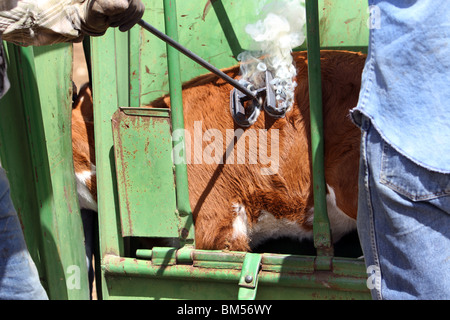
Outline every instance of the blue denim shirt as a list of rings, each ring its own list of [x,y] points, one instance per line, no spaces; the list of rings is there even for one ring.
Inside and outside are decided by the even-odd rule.
[[[361,113],[368,117],[385,141],[403,155],[427,169],[443,173],[450,173],[450,3],[446,0],[369,0],[371,15],[369,52],[362,78],[362,86],[358,106],[351,112],[355,123],[360,124]]]

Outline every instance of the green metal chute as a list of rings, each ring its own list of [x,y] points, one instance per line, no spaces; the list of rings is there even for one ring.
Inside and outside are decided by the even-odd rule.
[[[170,136],[171,130],[183,128],[181,83],[207,72],[204,68],[173,51],[157,38],[137,26],[125,33],[110,28],[103,37],[91,38],[91,52],[98,189],[99,227],[101,266],[101,292],[104,299],[178,299],[234,299],[241,298],[284,299],[339,299],[370,298],[365,282],[367,277],[363,261],[336,257],[333,252],[325,204],[326,186],[323,176],[318,175],[323,169],[319,49],[347,49],[365,52],[368,42],[367,1],[340,0],[328,1],[307,0],[306,5],[310,16],[308,30],[309,59],[315,181],[317,202],[314,229],[317,254],[312,256],[265,253],[253,256],[243,252],[231,252],[196,250],[194,240],[194,229],[189,199],[186,166],[181,164],[175,166],[165,154],[164,173],[161,183],[167,185],[162,201],[171,202],[161,211],[132,207],[140,201],[147,201],[143,195],[127,196],[119,173],[126,173],[131,180],[139,175],[143,185],[146,173],[138,166],[127,173],[117,158],[119,147],[111,122],[122,112],[119,123],[150,125],[155,129],[146,131],[132,125],[121,133],[130,134],[123,150],[131,151],[133,142],[141,160],[146,160],[145,147],[149,137],[163,130],[165,138]],[[70,153],[70,93],[71,45],[61,45],[42,48],[18,48],[8,44],[8,57],[13,88],[2,100],[2,117],[0,121],[0,158],[10,177],[14,201],[24,224],[26,240],[51,299],[88,299],[88,291],[82,231]],[[250,40],[244,31],[245,25],[258,19],[254,12],[273,0],[254,0],[178,1],[144,0],[146,11],[143,18],[219,68],[235,65],[237,54],[250,47]],[[130,242],[147,236],[176,237],[182,240],[179,246],[132,251]],[[170,114],[149,116],[143,106],[170,91],[172,107]],[[72,282],[73,266],[80,266],[80,290]],[[170,152],[170,140],[155,147],[155,152]],[[168,215],[167,223],[146,230],[145,225],[158,223]],[[251,287],[245,287],[246,275],[252,275]],[[140,115],[148,118],[139,120],[131,119]],[[143,206],[152,206],[148,200]],[[155,212],[164,212],[159,218]]]
[[[12,85],[10,90],[1,101],[2,116],[0,120],[0,153],[2,164],[8,172],[11,184],[13,201],[22,222],[26,241],[31,255],[36,264],[44,286],[51,299],[89,299],[89,292],[83,230],[75,186],[72,153],[71,132],[72,90],[71,73],[72,51],[71,45],[65,44],[42,47],[18,47],[7,43],[8,74]]]

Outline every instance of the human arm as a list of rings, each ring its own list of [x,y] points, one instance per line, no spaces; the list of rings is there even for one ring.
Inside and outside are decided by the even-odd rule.
[[[6,0],[0,7],[0,36],[5,40],[22,46],[31,45],[44,45],[62,42],[76,42],[81,40],[84,34],[96,36],[103,35],[108,27],[118,27],[122,31],[128,30],[143,16],[144,6],[140,0],[13,0]]]

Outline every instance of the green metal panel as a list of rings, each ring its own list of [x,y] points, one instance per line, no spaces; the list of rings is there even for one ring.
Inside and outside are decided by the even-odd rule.
[[[32,161],[31,151],[28,147],[29,143],[27,124],[24,107],[24,101],[21,92],[20,73],[18,69],[20,60],[19,53],[19,48],[9,45],[4,47],[7,49],[8,71],[9,79],[11,83],[11,87],[7,94],[0,101],[1,112],[0,123],[0,157],[2,166],[6,169],[10,183],[12,199],[24,230],[24,235],[32,258],[35,262],[42,281],[46,283],[45,270],[45,265],[43,261],[42,253],[41,232],[36,187],[34,183],[34,173]]]
[[[260,18],[257,14],[264,6],[276,0],[253,0],[237,1],[229,0],[213,1],[191,0],[189,1],[177,1],[178,39],[180,43],[218,68],[223,68],[237,64],[236,58],[239,53],[245,50],[251,49],[251,41],[244,28],[247,24],[256,22]],[[366,22],[368,18],[367,1],[363,0],[319,0],[319,9],[321,40],[322,49],[346,49],[358,51],[367,49],[369,30]],[[140,105],[147,104],[168,91],[166,52],[166,45],[150,33],[135,26],[130,34],[130,56],[133,57],[129,76],[132,81],[130,96],[134,98],[140,94]],[[163,0],[147,0],[145,13],[143,19],[147,21],[160,30],[164,30],[164,15]],[[180,56],[182,82],[187,81],[199,75],[207,73],[205,69],[184,56]],[[306,49],[305,43],[300,49]],[[137,107],[139,103],[129,106]]]
[[[174,175],[172,161],[172,144],[169,113],[168,109],[159,110],[138,108],[134,109],[121,108],[113,116],[114,149],[116,154],[116,165],[121,217],[123,236],[160,237],[179,238],[179,224],[180,220],[176,213],[175,188],[173,181]]]
[[[368,1],[362,0],[318,0],[319,16],[319,26],[321,38],[319,43],[323,49],[342,49],[346,50],[367,52],[369,36],[369,30],[367,22],[369,17],[368,5]]]
[[[0,122],[0,157],[11,181],[13,199],[21,219],[30,251],[51,298],[62,299],[80,299],[88,296],[81,222],[78,212],[70,153],[70,105],[71,87],[70,80],[71,48],[67,45],[38,48],[19,48],[8,45],[9,73],[13,87],[1,101],[2,115]],[[155,262],[118,258],[125,253],[121,229],[114,161],[111,117],[119,106],[139,107],[168,91],[166,48],[158,39],[136,27],[128,33],[121,33],[117,30],[109,30],[105,36],[93,40],[92,47],[96,128],[101,245],[104,269],[103,276],[109,280],[102,285],[107,298],[136,296],[177,298],[194,297],[188,293],[195,292],[195,297],[236,298],[242,263],[238,258],[245,255],[208,252],[177,252],[175,264],[172,249],[169,268],[163,255],[154,255]],[[249,40],[242,28],[260,18],[255,13],[272,0],[224,1],[196,1],[178,1],[178,29],[180,42],[218,67],[224,67],[236,64],[235,56],[251,46]],[[332,259],[333,275],[350,272],[350,278],[330,278],[330,272],[314,273],[314,277],[309,276],[309,268],[317,263],[314,259],[286,258],[267,259],[263,258],[263,271],[257,298],[283,297],[278,292],[285,292],[287,297],[332,298],[336,287],[340,297],[368,297],[364,285],[365,272],[362,263]],[[368,39],[366,0],[320,0],[319,5],[321,44],[322,48],[365,50]],[[144,18],[163,30],[164,12],[161,0],[146,0],[146,12]],[[181,80],[186,81],[206,71],[186,58],[180,57]],[[79,276],[80,287],[71,282],[71,276]],[[265,290],[266,286],[282,289],[277,291]],[[224,265],[229,266],[230,270],[217,268]],[[305,283],[295,288],[291,283]],[[293,270],[301,273],[296,276],[292,275]],[[356,274],[360,275],[358,280],[352,279]],[[187,257],[196,256],[191,262]],[[223,290],[216,290],[220,283]]]
[[[92,39],[93,82],[98,186],[99,192],[99,218],[102,259],[102,279],[104,299],[149,298],[194,298],[237,299],[245,253],[226,253],[214,251],[200,251],[184,247],[178,250],[168,248],[152,251],[141,250],[136,254],[137,259],[124,257],[135,254],[126,250],[126,241],[123,237],[119,208],[124,205],[119,200],[120,186],[115,174],[119,169],[115,167],[113,151],[113,136],[110,122],[118,107],[140,107],[169,92],[167,54],[166,45],[154,36],[137,26],[126,34],[110,29],[103,37]],[[371,298],[365,285],[366,275],[363,261],[339,259],[332,256],[309,257],[269,255],[262,256],[262,267],[256,297],[268,299],[281,298],[319,298]],[[219,68],[237,64],[235,57],[243,50],[250,48],[250,40],[243,30],[246,25],[259,19],[255,12],[273,0],[252,0],[244,1],[220,0],[212,1],[195,0],[189,1],[177,1],[177,30],[167,30],[174,38],[177,32],[179,42]],[[320,41],[321,49],[340,49],[365,50],[368,42],[367,14],[367,2],[362,0],[322,0],[318,2]],[[161,30],[165,30],[164,4],[174,4],[176,1],[145,0],[146,8],[144,19]],[[170,75],[183,81],[208,72],[185,57],[180,55],[180,76]],[[173,95],[172,99],[180,99],[179,89],[175,87]],[[150,222],[154,215],[146,215]]]
[[[121,38],[128,37],[127,33],[121,33],[117,30],[109,29],[104,36],[91,40],[91,48],[94,112],[94,118],[96,166],[98,196],[97,200],[98,208],[99,242],[101,257],[106,253],[123,256],[125,252],[125,246],[121,231],[119,203],[115,175],[115,167],[112,130],[111,125],[112,116],[119,106],[127,106],[127,101],[123,102],[128,96],[129,80],[127,76],[118,76],[119,72],[124,70],[128,73],[128,58],[124,63],[116,61],[123,61],[123,54],[115,45],[115,37]],[[103,272],[101,278],[97,279],[101,284],[103,299],[109,299],[104,280]],[[123,49],[128,50],[127,46]]]
[[[107,279],[107,290],[110,297],[116,299],[208,299],[234,300],[238,299],[240,288],[238,284],[243,274],[242,270],[246,255],[245,253],[235,252],[226,253],[188,249],[181,249],[175,254],[177,263],[170,265],[155,264],[151,261],[110,256],[105,256],[103,270]],[[287,255],[263,254],[261,258],[261,268],[258,274],[258,288],[256,292],[256,299],[272,300],[277,299],[370,299],[366,285],[366,275],[364,271],[364,262],[351,259],[333,258],[333,264],[337,266],[346,264],[344,269],[337,267],[333,271],[325,272],[317,272],[314,268],[314,257],[295,257]],[[216,261],[216,264],[201,265],[202,261]]]
[[[88,299],[89,295],[83,231],[76,193],[73,166],[71,136],[71,105],[72,85],[71,81],[72,45],[64,44],[48,47],[34,47],[21,48],[11,45],[7,46],[9,73],[13,88],[2,101],[2,110],[13,115],[12,119],[2,117],[1,124],[2,129],[1,134],[2,160],[10,175],[14,202],[17,207],[24,226],[25,237],[43,278],[44,284],[51,299]],[[17,127],[4,123],[12,120],[17,123]],[[5,132],[4,127],[13,130]],[[31,193],[24,195],[27,190]],[[11,139],[14,134],[18,136]]]

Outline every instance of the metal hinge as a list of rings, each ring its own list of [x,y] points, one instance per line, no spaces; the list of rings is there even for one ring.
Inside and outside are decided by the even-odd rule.
[[[262,258],[262,254],[246,253],[242,266],[242,269],[239,282],[238,300],[254,300],[256,296],[257,291],[258,279],[258,274],[260,270]]]

